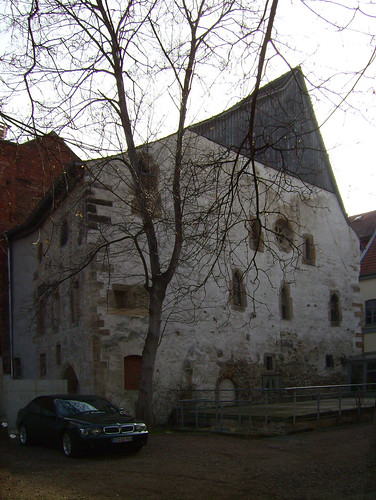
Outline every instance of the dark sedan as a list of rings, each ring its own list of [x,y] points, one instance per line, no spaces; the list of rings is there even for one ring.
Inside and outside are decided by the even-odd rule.
[[[148,431],[144,423],[124,414],[121,409],[117,408],[105,399],[95,396],[61,395],[39,396],[30,402],[27,406],[18,412],[17,425],[21,444],[26,445],[36,443],[61,445],[66,456],[71,457],[79,455],[82,451],[95,447],[118,447],[123,446],[133,451],[138,451],[147,443]]]

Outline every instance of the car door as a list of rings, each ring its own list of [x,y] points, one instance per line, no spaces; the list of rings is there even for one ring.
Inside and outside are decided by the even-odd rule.
[[[41,411],[40,412],[40,423],[41,431],[43,434],[43,441],[49,444],[55,444],[58,440],[58,429],[57,416],[54,402],[54,398],[45,397],[41,397],[40,404]]]
[[[39,441],[41,440],[40,415],[41,409],[40,402],[40,398],[37,398],[31,402],[23,411],[22,417],[22,421],[25,425],[28,433],[32,440]]]

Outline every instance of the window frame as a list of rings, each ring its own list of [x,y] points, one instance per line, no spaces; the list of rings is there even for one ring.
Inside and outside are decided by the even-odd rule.
[[[340,326],[342,318],[341,315],[341,309],[339,293],[335,291],[332,291],[330,295],[329,308],[329,317],[331,326],[336,327]]]
[[[292,250],[294,242],[294,237],[293,239],[294,232],[290,223],[288,219],[284,217],[279,217],[276,221],[274,225],[274,229],[275,239],[278,248],[284,252],[288,253]]]
[[[365,301],[364,306],[364,324],[365,328],[376,328],[376,299],[370,299]],[[371,321],[367,321],[367,317],[369,317]]]
[[[238,310],[244,310],[247,304],[246,297],[246,293],[244,285],[242,273],[238,269],[234,269],[232,273],[231,288],[230,299],[233,309]]]
[[[292,318],[292,302],[289,284],[285,283],[281,286],[279,294],[280,314],[280,316],[281,320],[290,321]]]
[[[313,236],[310,234],[307,234],[303,235],[303,242],[302,251],[303,257],[302,259],[304,264],[310,265],[313,266],[315,265],[316,255],[314,241]]]
[[[45,354],[44,352],[39,354],[39,377],[42,378],[46,377],[47,375],[47,363],[46,352]]]
[[[262,226],[260,219],[252,216],[250,219],[249,240],[250,248],[258,252],[264,252],[264,244]]]
[[[69,239],[69,226],[67,217],[66,217],[61,221],[60,230],[60,247],[61,247],[65,246]]]

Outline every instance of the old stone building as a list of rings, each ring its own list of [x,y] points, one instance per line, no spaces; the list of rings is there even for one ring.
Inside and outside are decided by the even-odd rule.
[[[261,89],[257,102],[253,143],[244,141],[251,103],[250,97],[224,113],[188,129],[185,134],[182,187],[186,225],[184,247],[180,265],[166,298],[163,318],[163,333],[158,350],[154,377],[156,417],[166,418],[174,402],[172,391],[225,387],[240,389],[345,382],[345,361],[362,350],[361,318],[362,314],[358,283],[359,263],[358,240],[347,220],[317,125],[301,71],[296,69]],[[126,154],[82,164],[71,164],[26,223],[7,233],[10,244],[14,361],[25,378],[66,378],[72,391],[100,393],[123,405],[132,405],[137,392],[142,351],[148,320],[148,299],[144,285],[146,262],[139,258],[145,248],[137,202],[126,166]],[[144,165],[143,173],[159,239],[161,263],[166,262],[170,251],[172,206],[170,188],[171,158],[175,137],[171,136],[140,148],[139,153]],[[252,163],[250,150],[256,152],[256,163]]]

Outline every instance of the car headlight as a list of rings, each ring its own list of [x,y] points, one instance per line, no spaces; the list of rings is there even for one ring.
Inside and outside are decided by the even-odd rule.
[[[147,431],[147,427],[146,425],[142,423],[137,423],[139,424],[135,424],[134,429],[135,427],[135,431],[140,432],[142,432]]]
[[[81,436],[86,437],[92,435],[98,435],[102,433],[102,429],[100,428],[80,428],[79,431],[81,435]]]

